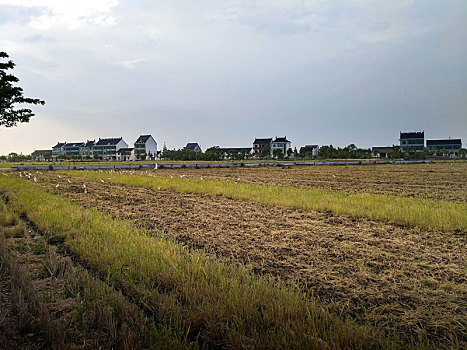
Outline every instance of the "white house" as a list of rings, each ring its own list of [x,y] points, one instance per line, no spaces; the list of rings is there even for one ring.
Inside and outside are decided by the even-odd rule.
[[[124,141],[122,137],[118,138],[113,138],[99,139],[93,147],[92,150],[94,157],[98,157],[103,160],[117,160],[117,151],[123,148],[128,148],[128,144]]]
[[[274,150],[278,150],[277,149],[281,150],[283,155],[285,156],[287,155],[287,151],[292,148],[291,146],[291,142],[285,137],[277,137],[277,135],[275,140],[271,141],[270,152],[271,156],[275,155],[274,154]]]
[[[132,161],[136,160],[136,158],[134,152],[134,148],[121,148],[117,151],[116,156],[116,160],[119,161]]]
[[[134,155],[137,159],[141,160],[145,160],[154,159],[157,155],[157,143],[154,138],[150,135],[140,135],[134,144]]]

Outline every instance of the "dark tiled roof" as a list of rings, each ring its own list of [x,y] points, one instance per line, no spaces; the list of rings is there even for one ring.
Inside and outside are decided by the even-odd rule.
[[[121,148],[116,152],[119,153],[125,152],[129,152],[133,151],[134,148]]]
[[[51,148],[56,148],[64,146],[66,143],[61,143],[59,142],[54,146]]]
[[[77,142],[75,143],[66,143],[66,146],[65,144],[64,148],[79,147],[83,146],[86,144],[83,142]]]
[[[372,147],[372,152],[376,151],[375,150],[379,152],[386,153],[391,152],[393,149],[393,147],[385,146],[380,147],[376,146],[374,147]]]
[[[272,142],[289,142],[291,141],[287,140],[286,136],[282,137],[277,137],[276,135],[276,139]]]
[[[36,150],[32,152],[31,155],[31,156],[35,157],[34,156],[44,155],[42,154],[52,153],[52,150]]]
[[[441,139],[437,140],[427,140],[427,146],[440,145],[455,145],[462,146],[462,144],[461,139]]]
[[[90,141],[88,140],[85,145],[87,147],[93,147],[91,146],[95,145],[95,141],[94,140]]]
[[[318,148],[318,145],[306,145],[303,147],[308,148]]]
[[[198,143],[187,143],[187,146],[186,144],[185,149],[192,150],[193,150],[197,147],[201,148],[200,147]]]
[[[252,143],[255,144],[265,144],[269,145],[272,140],[272,138],[256,138],[254,142]]]
[[[117,145],[122,139],[122,137],[118,138],[113,138],[99,139],[96,144],[96,145],[100,146],[109,145]]]
[[[150,135],[140,135],[138,139],[137,139],[135,143],[143,143],[143,144],[147,142],[147,140],[152,136]]]
[[[400,139],[420,138],[424,138],[424,131],[420,132],[400,132]]]

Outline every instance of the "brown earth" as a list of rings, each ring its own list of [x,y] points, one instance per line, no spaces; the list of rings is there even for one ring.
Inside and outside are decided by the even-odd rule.
[[[161,169],[150,172],[156,176],[164,176],[185,174],[189,177],[222,180],[235,180],[239,179],[243,182],[274,185],[289,185],[303,188],[312,187],[335,190],[342,190],[349,193],[358,192],[436,199],[440,199],[457,202],[467,202],[467,162],[453,162],[450,163],[414,164],[404,165],[354,165],[342,166],[332,165],[250,168],[246,167],[232,168],[190,169]]]
[[[418,329],[424,329],[435,342],[441,341],[450,335],[456,336],[463,345],[466,341],[467,307],[467,295],[465,249],[467,241],[465,235],[410,229],[368,220],[308,211],[267,206],[251,202],[206,195],[179,193],[104,183],[98,181],[48,173],[37,175],[39,185],[55,193],[65,196],[82,205],[100,209],[117,217],[131,219],[155,232],[161,231],[190,247],[202,248],[220,255],[250,263],[255,270],[261,273],[270,273],[290,283],[298,283],[321,300],[333,311],[354,317],[360,322],[369,322],[383,328],[396,329],[399,334],[416,334]],[[82,188],[86,184],[87,194]],[[279,173],[283,169],[273,169]]]

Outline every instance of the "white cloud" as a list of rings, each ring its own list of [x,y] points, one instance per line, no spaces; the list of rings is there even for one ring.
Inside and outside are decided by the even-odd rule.
[[[31,17],[29,24],[31,28],[39,30],[45,30],[56,27],[64,27],[68,29],[76,29],[87,23],[91,23],[106,26],[116,24],[116,18],[110,15],[111,11],[120,3],[116,0],[75,0],[71,1],[55,0],[0,0],[0,5],[11,5],[32,8],[42,8],[41,15]]]
[[[139,64],[142,62],[146,61],[147,60],[142,58],[140,59],[136,59],[124,61],[116,62],[114,63],[118,66],[121,66],[125,68],[131,69],[135,69],[138,68]]]

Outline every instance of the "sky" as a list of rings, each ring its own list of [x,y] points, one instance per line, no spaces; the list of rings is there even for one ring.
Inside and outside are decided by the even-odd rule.
[[[58,142],[75,142],[110,137],[122,137],[131,146],[140,134],[152,134],[161,150],[164,142],[169,149],[183,147],[189,142],[198,142],[203,149],[216,145],[223,147],[250,147],[255,138],[285,136],[298,148],[306,144],[332,145],[342,147],[352,143],[364,148],[397,144],[400,131],[425,131],[425,139],[461,138],[465,148],[467,138],[467,1],[463,0],[315,0],[225,0],[221,1],[95,0],[66,1],[60,0],[0,0],[0,51],[7,52],[16,65],[12,73],[18,77],[25,96],[46,100],[45,106],[31,106],[36,115],[30,121],[13,128],[0,127],[0,155],[12,152],[28,154],[37,149],[49,149]]]

